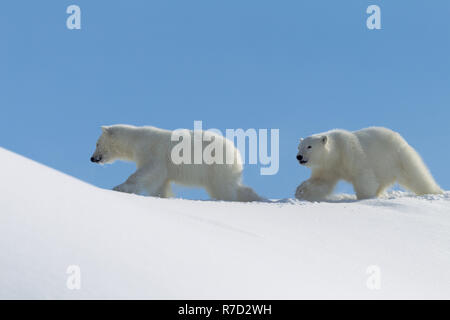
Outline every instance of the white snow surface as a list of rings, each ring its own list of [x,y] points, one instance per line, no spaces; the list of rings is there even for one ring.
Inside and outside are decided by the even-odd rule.
[[[351,195],[337,195],[330,202],[310,203],[289,199],[263,203],[241,203],[154,198],[125,194],[98,188],[11,152],[0,147],[0,299],[7,299],[316,299],[343,299],[450,298],[450,195],[417,197],[403,192],[395,192],[382,199],[355,201]],[[78,265],[81,271],[81,289],[69,290],[66,283],[69,276],[66,272],[69,265]],[[370,289],[366,282],[374,277],[365,271],[372,265],[380,267],[379,289]]]

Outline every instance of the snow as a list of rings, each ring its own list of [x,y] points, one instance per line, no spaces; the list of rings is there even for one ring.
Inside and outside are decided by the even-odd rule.
[[[98,299],[133,298],[142,299],[290,299],[335,298],[380,299],[403,298],[450,299],[450,195],[417,197],[403,192],[390,193],[385,199],[357,201],[350,195],[339,195],[324,203],[310,203],[289,199],[263,203],[238,203],[155,198],[124,194],[98,188],[8,151],[0,148],[0,299]],[[69,275],[65,272],[70,265],[78,265],[81,271],[81,289],[71,291],[66,284]],[[374,277],[365,270],[374,265],[380,269],[379,290],[367,287],[367,281]]]

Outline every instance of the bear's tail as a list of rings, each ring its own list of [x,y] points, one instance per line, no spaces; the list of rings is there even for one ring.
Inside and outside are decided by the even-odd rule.
[[[419,195],[430,194],[442,194],[443,191],[436,182],[421,157],[414,148],[405,142],[403,148],[403,152],[400,153],[401,168],[403,169],[398,180],[399,184]]]
[[[243,185],[239,185],[237,189],[237,201],[246,202],[259,201],[263,201],[264,199],[257,194],[253,189],[247,186]]]

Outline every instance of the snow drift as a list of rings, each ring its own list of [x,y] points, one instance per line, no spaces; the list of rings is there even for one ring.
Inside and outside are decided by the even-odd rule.
[[[266,203],[239,203],[153,198],[124,194],[98,188],[0,148],[0,299],[79,299],[116,298],[175,299],[219,298],[230,299],[371,298],[450,298],[450,192],[440,196],[415,197],[404,193],[392,193],[385,199],[356,201],[350,196],[340,196],[327,203],[311,203],[289,200]],[[81,270],[81,290],[69,290],[66,284],[68,278],[67,267],[76,264]],[[366,272],[371,265],[380,269],[378,290],[366,284],[374,275]]]

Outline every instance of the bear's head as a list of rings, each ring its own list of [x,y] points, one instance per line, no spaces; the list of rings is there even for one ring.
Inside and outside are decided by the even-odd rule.
[[[97,141],[96,145],[96,149],[91,158],[90,157],[91,162],[103,164],[108,163],[112,163],[118,158],[119,154],[118,150],[117,141],[114,136],[114,126],[102,126],[102,133]]]
[[[326,158],[328,151],[327,145],[328,143],[328,137],[325,135],[314,135],[301,140],[298,148],[298,152],[296,157],[300,164],[305,166],[310,167],[320,166]]]

